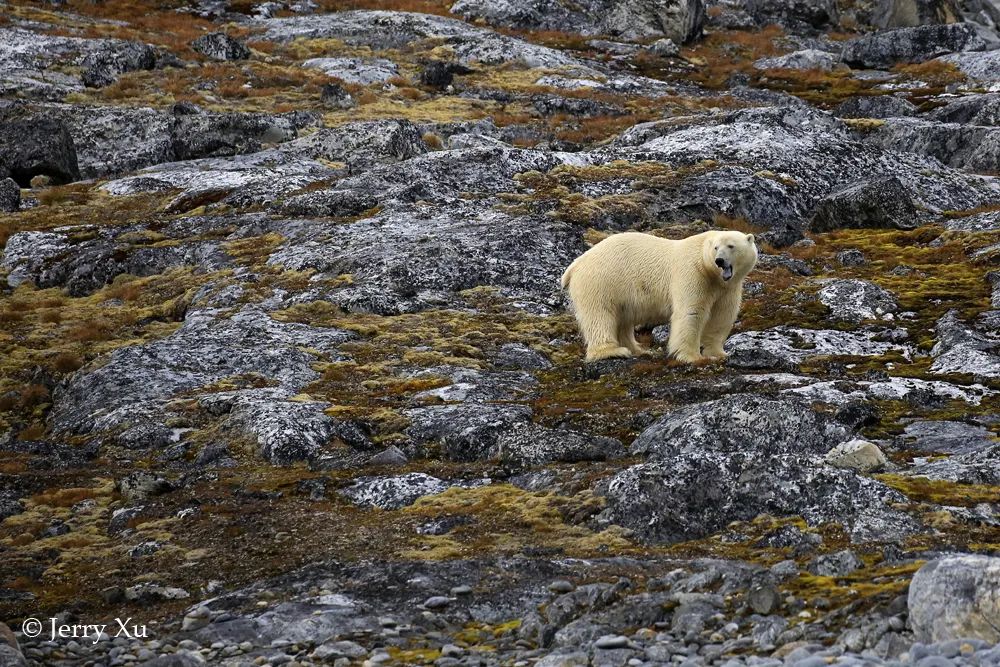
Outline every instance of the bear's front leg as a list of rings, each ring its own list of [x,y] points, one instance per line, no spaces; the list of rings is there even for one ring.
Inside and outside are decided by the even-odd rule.
[[[702,354],[708,358],[721,361],[728,357],[723,348],[737,317],[741,302],[741,290],[732,290],[723,294],[713,306],[700,341],[703,347]]]
[[[681,362],[694,363],[705,360],[701,353],[701,336],[707,317],[706,310],[694,306],[674,309],[671,319],[668,348],[669,354]]]

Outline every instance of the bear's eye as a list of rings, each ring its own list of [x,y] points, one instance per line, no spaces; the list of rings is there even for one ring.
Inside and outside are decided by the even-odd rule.
[[[735,246],[731,244],[729,245],[728,246],[729,249],[733,249]]]

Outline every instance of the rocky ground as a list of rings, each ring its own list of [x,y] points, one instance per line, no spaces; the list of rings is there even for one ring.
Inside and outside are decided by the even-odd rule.
[[[492,0],[444,1],[23,0],[0,5],[0,620],[0,665],[598,665],[1000,665],[1000,629],[1000,5],[994,0]],[[665,359],[663,327],[641,333],[648,357],[588,365],[557,280],[568,262],[607,234],[631,228],[677,239],[713,227],[757,232],[762,251],[724,364],[690,367]],[[102,635],[50,638],[50,622],[110,625]],[[144,627],[144,637],[121,636],[114,618]],[[30,638],[27,619],[42,619],[46,632]]]

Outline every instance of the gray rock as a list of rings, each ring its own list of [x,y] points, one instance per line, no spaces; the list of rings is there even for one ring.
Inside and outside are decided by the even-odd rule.
[[[19,210],[21,201],[20,188],[16,182],[10,178],[0,179],[0,212],[15,212]]]
[[[928,25],[877,32],[851,40],[845,44],[842,57],[844,62],[854,67],[877,68],[887,68],[898,63],[920,63],[945,54],[964,51],[978,51],[986,48],[986,43],[971,24],[953,23],[945,25]]]
[[[0,122],[0,171],[4,171],[22,187],[29,187],[32,178],[40,175],[50,177],[55,184],[72,182],[80,178],[76,150],[71,136],[65,124],[45,117],[36,116]]]
[[[829,554],[820,555],[811,560],[806,568],[813,574],[831,577],[843,577],[864,566],[863,562],[854,551],[848,549]]]
[[[966,125],[991,126],[1000,126],[1000,93],[989,93],[985,94],[974,94],[949,100],[943,105],[929,112],[926,116],[941,123],[956,123]]]
[[[85,86],[95,88],[105,87],[116,81],[121,74],[134,71],[153,69],[156,63],[156,50],[148,44],[115,40],[109,40],[98,49],[87,54],[80,63],[83,68],[82,79]]]
[[[337,83],[324,84],[321,90],[321,102],[326,106],[331,108],[344,110],[352,108],[356,106],[356,102],[347,90]]]
[[[672,39],[677,43],[685,43],[700,36],[706,19],[704,0],[614,0],[603,16],[603,28],[606,32],[629,39],[662,36]]]
[[[867,264],[867,260],[862,252],[856,249],[851,249],[838,252],[836,257],[838,262],[843,266],[848,267],[852,267],[863,266]]]
[[[813,232],[824,232],[843,228],[912,229],[920,224],[916,209],[905,187],[896,176],[883,177],[854,182],[838,188],[823,197],[817,204],[809,226]]]
[[[336,57],[332,58],[325,57],[308,59],[302,63],[303,67],[318,69],[332,77],[351,84],[369,85],[375,83],[382,83],[400,74],[397,65],[390,60],[381,58],[372,59]]]
[[[521,370],[543,370],[551,368],[552,364],[545,355],[527,346],[516,343],[507,343],[498,349],[495,360],[496,366],[500,368],[509,368]]]
[[[864,473],[868,473],[880,470],[886,466],[887,460],[883,452],[874,444],[870,442],[856,439],[838,445],[828,452],[825,457],[826,462],[836,467],[853,469]]]
[[[422,497],[441,493],[452,487],[468,488],[488,484],[490,480],[481,480],[469,482],[459,481],[447,481],[422,473],[409,473],[399,476],[377,477],[363,477],[355,479],[352,485],[339,492],[355,504],[365,507],[376,507],[388,510],[401,508],[412,504]]]
[[[838,24],[839,18],[837,3],[833,0],[746,0],[745,4],[746,10],[758,25],[777,24],[793,30],[812,29],[818,29]]]
[[[635,530],[640,537],[651,542],[668,542],[697,538],[717,531],[733,520],[747,520],[765,512],[779,516],[800,515],[812,524],[835,520],[843,523],[857,540],[886,539],[879,531],[900,534],[914,529],[910,519],[885,504],[899,501],[903,496],[878,482],[850,471],[826,467],[818,459],[833,446],[849,439],[849,430],[801,402],[770,399],[753,395],[736,395],[707,403],[693,405],[671,412],[646,429],[632,445],[633,452],[647,455],[649,462],[631,467],[615,476],[606,487],[609,506],[602,519]]]
[[[951,64],[958,68],[958,70],[974,81],[984,83],[991,83],[1000,81],[1000,50],[982,52],[970,52],[956,53],[942,56],[936,60],[940,62]]]
[[[852,97],[838,105],[833,111],[834,115],[843,118],[873,118],[878,119],[914,116],[918,114],[918,108],[906,99],[892,95],[868,95],[866,96]]]
[[[753,63],[754,67],[761,70],[776,69],[811,70],[831,71],[839,62],[839,57],[832,53],[816,49],[806,49],[774,57],[759,59]]]
[[[991,173],[1000,170],[1000,128],[935,122],[911,118],[889,119],[866,135],[865,140],[887,149],[917,153],[934,157],[947,165],[976,172]]]
[[[266,144],[288,142],[296,137],[296,128],[290,118],[265,114],[250,114],[238,113],[210,114],[201,113],[176,116],[171,132],[173,153],[177,160],[189,160],[203,158],[227,156],[258,151]]]
[[[882,29],[923,26],[925,25],[953,23],[962,19],[961,9],[957,0],[879,0],[873,18],[873,24]]]
[[[233,38],[221,32],[215,32],[200,36],[189,44],[193,50],[212,59],[221,61],[246,60],[251,56],[250,51],[242,41]]]
[[[269,264],[296,270],[311,269],[334,276],[350,272],[355,284],[326,292],[323,297],[350,311],[386,314],[417,311],[446,304],[461,304],[455,292],[481,286],[494,286],[502,295],[518,300],[538,303],[549,309],[559,305],[558,278],[567,265],[585,249],[578,227],[537,216],[512,216],[475,204],[458,201],[441,209],[423,206],[389,208],[368,219],[333,227],[320,223],[304,238],[293,238],[269,257]],[[369,178],[366,187],[379,181]]]
[[[930,354],[935,358],[931,366],[931,372],[941,374],[957,373],[989,378],[1000,377],[1000,341],[995,336],[989,336],[964,325],[958,318],[957,312],[953,310],[945,314],[936,324],[937,341]]]
[[[845,279],[841,280],[829,280],[817,293],[820,302],[829,308],[832,319],[858,323],[867,320],[880,320],[899,310],[898,302],[892,293],[869,281],[854,279]]]
[[[780,173],[794,181],[795,187],[784,190],[803,211],[811,210],[818,200],[837,187],[862,180],[880,179],[888,173],[898,178],[915,204],[933,211],[970,209],[996,200],[1000,193],[997,180],[969,175],[943,166],[935,159],[919,155],[889,151],[877,146],[859,141],[841,121],[827,114],[803,107],[747,109],[707,116],[679,118],[636,125],[593,154],[617,158],[657,160],[676,166],[691,165],[708,160],[740,165],[755,172]],[[958,204],[957,200],[980,202],[972,205]]]
[[[927,563],[914,575],[909,588],[908,600],[909,620],[917,640],[924,642],[937,642],[963,638],[979,639],[994,643],[1000,642],[1000,604],[995,593],[1000,587],[1000,559],[977,555],[966,554],[944,557]]]
[[[555,461],[572,462],[613,459],[624,455],[625,450],[617,440],[566,430],[545,428],[531,421],[531,410],[528,406],[468,403],[455,405],[431,406],[409,410],[405,413],[411,424],[405,432],[413,441],[421,445],[438,443],[447,458],[458,461],[497,460],[518,465],[536,465]]]
[[[855,356],[880,356],[891,350],[898,351],[905,355],[912,355],[913,351],[909,346],[883,340],[876,331],[854,332],[831,330],[817,330],[783,326],[761,331],[741,332],[730,337],[725,344],[725,350],[732,354],[746,350],[762,350],[797,364],[809,358],[834,355]]]
[[[1000,230],[1000,211],[988,211],[981,213],[962,217],[949,219],[943,223],[946,228],[952,231],[979,232],[986,231],[995,231]]]
[[[174,485],[166,479],[147,471],[134,471],[115,481],[115,488],[126,502],[132,503],[170,492],[174,489]]]

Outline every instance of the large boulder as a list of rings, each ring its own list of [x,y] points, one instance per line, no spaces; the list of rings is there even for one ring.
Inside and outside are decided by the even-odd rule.
[[[935,109],[926,115],[930,118],[941,123],[956,123],[966,125],[993,126],[1000,126],[1000,93],[989,93],[985,94],[975,94],[957,98],[948,101],[942,106]]]
[[[82,81],[88,87],[98,88],[107,86],[116,81],[119,76],[124,73],[141,70],[152,70],[156,64],[156,50],[150,45],[137,42],[121,42],[116,40],[108,42],[105,46],[86,55],[81,62],[83,68]]]
[[[913,27],[934,24],[954,23],[962,20],[962,12],[958,0],[880,0],[873,16],[873,24],[882,29]]]
[[[937,342],[930,352],[934,360],[931,366],[931,372],[941,374],[964,374],[988,378],[1000,378],[1000,339],[995,332],[983,333],[965,324],[959,319],[957,311],[951,310],[939,319],[935,327]]]
[[[746,0],[745,5],[747,11],[759,25],[776,24],[786,28],[794,29],[813,29],[826,28],[836,25],[839,20],[836,0]]]
[[[918,108],[906,99],[892,95],[870,95],[849,98],[836,107],[833,111],[834,115],[841,118],[870,118],[881,119],[885,118],[914,116],[918,114]]]
[[[957,53],[942,56],[936,61],[952,65],[968,78],[976,82],[987,83],[994,83],[1000,81],[1000,49],[991,51],[972,51]]]
[[[193,50],[212,59],[221,61],[244,60],[250,58],[250,51],[244,43],[221,32],[214,32],[202,36],[192,41],[190,45]]]
[[[704,0],[615,0],[604,15],[603,26],[607,32],[629,38],[645,38],[653,36],[663,36],[671,39],[678,43],[684,43],[700,36],[706,19]]]
[[[780,56],[760,59],[754,62],[754,67],[761,70],[776,69],[809,70],[819,70],[828,71],[833,69],[839,62],[839,56],[831,52],[815,49],[804,49]]]
[[[914,118],[889,118],[881,125],[866,135],[865,140],[890,150],[904,151],[931,156],[950,166],[976,172],[994,174],[1000,172],[1000,128],[952,123],[942,123]]]
[[[549,0],[510,1],[458,0],[451,8],[452,13],[470,19],[481,19],[493,25],[526,29],[558,30],[586,34],[610,34],[629,39],[640,39],[658,36],[669,38],[680,44],[700,36],[706,17],[704,0],[588,0],[573,4]]]
[[[220,114],[198,113],[177,115],[171,131],[173,153],[176,159],[183,160],[234,155],[259,151],[263,145],[287,142],[297,137],[297,128],[290,117],[265,114],[226,113]]]
[[[1000,558],[971,554],[964,554],[944,557],[928,562],[913,576],[908,593],[909,621],[917,640],[928,643],[962,639],[977,639],[993,643],[1000,643],[1000,597],[996,594],[1000,587]]]
[[[836,189],[818,201],[809,228],[815,232],[824,232],[844,228],[881,228],[912,229],[919,225],[919,219],[913,202],[900,180],[894,176],[887,176],[851,183]]]
[[[985,49],[987,45],[972,25],[963,23],[944,25],[929,25],[878,32],[853,39],[845,44],[842,57],[844,62],[854,67],[875,68],[888,68],[899,63],[920,63],[942,55],[965,51],[977,51]]]
[[[893,293],[869,281],[854,279],[837,279],[828,281],[817,293],[819,301],[830,309],[830,317],[836,320],[857,323],[867,320],[880,320],[900,309]]]
[[[75,146],[71,134],[64,123],[41,116],[32,116],[0,123],[0,170],[5,170],[21,187],[28,187],[32,178],[39,175],[48,176],[57,184],[79,180],[80,174]]]
[[[600,519],[632,529],[644,540],[659,543],[697,539],[721,529],[734,520],[749,520],[763,513],[779,516],[803,516],[810,524],[841,522],[856,540],[891,540],[913,529],[912,521],[886,504],[903,501],[903,496],[875,480],[825,464],[823,458],[832,447],[852,439],[848,427],[812,409],[807,401],[789,397],[774,399],[758,395],[733,395],[716,401],[688,406],[669,413],[648,427],[631,446],[633,453],[647,456],[647,462],[629,468],[615,476],[606,487],[608,508]]]
[[[12,178],[2,178],[0,181],[0,212],[13,212],[18,210],[21,202],[20,189],[17,183]]]

